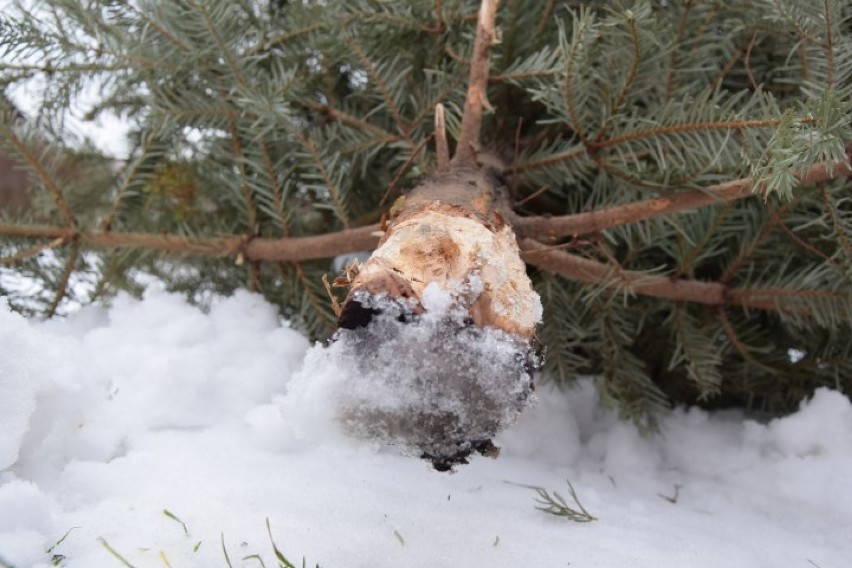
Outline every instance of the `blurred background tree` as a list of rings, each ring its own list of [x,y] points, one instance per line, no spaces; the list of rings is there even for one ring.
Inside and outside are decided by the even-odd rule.
[[[539,336],[548,349],[544,376],[562,385],[588,373],[599,377],[603,400],[645,427],[653,427],[655,413],[676,402],[786,412],[820,385],[852,393],[852,199],[846,142],[852,139],[852,3],[848,0],[765,0],[750,2],[711,0],[572,2],[505,0],[498,11],[499,42],[492,47],[488,97],[494,109],[485,116],[480,140],[510,188],[518,239],[545,310]],[[336,322],[321,277],[340,268],[341,255],[373,248],[379,223],[398,197],[434,168],[433,128],[436,103],[444,104],[450,143],[458,138],[478,4],[475,0],[378,1],[55,0],[11,3],[0,16],[0,84],[10,98],[0,106],[0,166],[7,177],[11,160],[28,172],[27,197],[4,208],[0,222],[0,292],[20,312],[49,315],[126,290],[137,295],[154,279],[202,304],[213,295],[249,287],[279,306],[283,315],[315,339],[328,336]],[[118,115],[130,128],[126,153],[108,156],[70,136],[67,121],[71,108],[89,120]]]

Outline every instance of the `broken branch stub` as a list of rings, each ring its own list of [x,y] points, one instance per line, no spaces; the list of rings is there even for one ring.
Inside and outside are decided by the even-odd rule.
[[[541,316],[541,305],[528,277],[512,228],[504,220],[505,187],[495,170],[470,167],[456,167],[434,174],[406,196],[404,204],[391,221],[376,250],[353,279],[339,317],[337,339],[344,337],[358,346],[352,350],[356,375],[388,392],[392,402],[351,401],[340,413],[341,422],[356,436],[383,441],[430,460],[442,471],[462,462],[473,451],[496,456],[491,437],[512,423],[530,401],[533,388],[531,371],[537,366],[534,341],[535,327]]]

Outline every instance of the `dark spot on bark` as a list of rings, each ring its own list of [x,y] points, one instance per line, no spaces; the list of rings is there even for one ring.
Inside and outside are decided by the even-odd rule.
[[[338,319],[338,327],[345,329],[355,329],[367,326],[372,320],[372,318],[380,312],[376,309],[363,306],[359,301],[353,299],[345,305]]]
[[[490,439],[488,440],[471,441],[468,448],[459,451],[453,455],[445,456],[435,456],[425,453],[421,455],[421,459],[431,461],[432,465],[436,471],[442,472],[453,471],[455,466],[469,464],[468,458],[474,451],[483,456],[495,459],[499,456],[500,450]]]

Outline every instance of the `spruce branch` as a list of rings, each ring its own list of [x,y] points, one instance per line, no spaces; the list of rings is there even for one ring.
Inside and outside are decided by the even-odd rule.
[[[470,73],[459,138],[457,142],[456,152],[452,160],[453,165],[462,166],[475,164],[483,112],[485,108],[491,108],[487,98],[487,91],[489,71],[489,52],[492,44],[496,41],[495,28],[496,13],[499,0],[482,0],[478,17],[473,54],[470,65]]]

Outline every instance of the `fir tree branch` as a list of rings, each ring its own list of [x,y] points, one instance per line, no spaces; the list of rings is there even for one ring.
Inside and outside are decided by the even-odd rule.
[[[755,196],[754,181],[750,178],[742,178],[696,190],[678,193],[669,196],[583,213],[552,217],[516,217],[511,221],[518,233],[525,237],[561,237],[602,231],[602,230],[678,212]],[[848,175],[852,172],[848,164],[820,162],[797,176],[800,185],[810,185]]]
[[[472,60],[471,58],[469,81],[462,119],[461,129],[456,149],[456,153],[452,160],[453,165],[462,166],[474,164],[478,148],[479,134],[484,108],[490,108],[487,98],[487,92],[489,69],[489,51],[496,38],[495,33],[496,10],[500,0],[482,0],[478,18]]]

